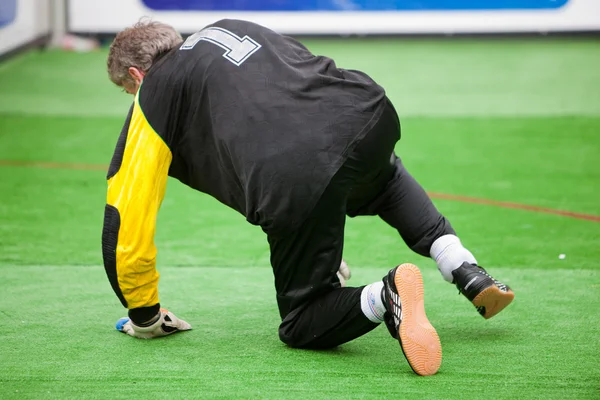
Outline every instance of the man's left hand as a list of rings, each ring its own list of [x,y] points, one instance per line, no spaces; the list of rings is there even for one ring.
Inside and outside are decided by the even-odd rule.
[[[147,339],[155,338],[169,335],[175,333],[192,329],[191,325],[185,321],[176,317],[173,313],[161,308],[155,322],[153,322],[146,326],[140,326],[135,324],[127,317],[119,319],[116,325],[116,329],[131,336],[138,338]]]

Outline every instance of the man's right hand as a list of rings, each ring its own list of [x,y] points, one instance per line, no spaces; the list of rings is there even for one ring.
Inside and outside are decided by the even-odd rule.
[[[338,278],[342,287],[346,287],[346,281],[350,279],[351,275],[350,269],[349,268],[346,262],[342,259],[341,264],[337,273]]]
[[[144,339],[150,339],[165,336],[182,331],[191,330],[192,328],[190,324],[183,320],[176,317],[173,313],[161,308],[158,315],[150,321],[148,325],[143,326],[139,326],[135,324],[127,317],[119,319],[116,325],[116,329],[133,337]]]

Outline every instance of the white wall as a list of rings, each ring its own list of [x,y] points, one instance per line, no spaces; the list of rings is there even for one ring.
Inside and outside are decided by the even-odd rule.
[[[51,0],[17,0],[16,20],[7,25],[0,27],[0,55],[49,33],[51,24],[50,11],[50,4]]]
[[[196,11],[186,12],[158,12],[145,7],[140,0],[69,0],[69,29],[78,32],[114,33],[133,23],[143,16],[149,16],[172,25],[181,32],[191,33],[221,18],[237,18],[250,20],[267,26],[279,32],[291,34],[381,34],[432,33],[443,34],[466,33],[502,33],[600,30],[600,0],[572,0],[563,7],[551,10],[491,11],[461,11],[361,12],[345,12],[341,13],[321,12],[200,12]]]

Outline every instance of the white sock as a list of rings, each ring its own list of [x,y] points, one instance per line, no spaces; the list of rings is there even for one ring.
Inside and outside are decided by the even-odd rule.
[[[474,264],[478,263],[471,252],[462,246],[460,239],[457,236],[449,234],[438,238],[433,244],[430,250],[430,255],[436,262],[439,270],[446,281],[451,282],[453,281],[452,271],[461,266],[465,261]]]
[[[383,281],[379,281],[364,287],[361,293],[361,309],[365,316],[371,321],[378,324],[384,320],[383,316],[386,310],[382,299]]]

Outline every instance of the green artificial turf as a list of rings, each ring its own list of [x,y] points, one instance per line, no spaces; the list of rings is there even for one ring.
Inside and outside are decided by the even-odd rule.
[[[193,331],[154,341],[139,341],[114,331],[114,322],[125,314],[103,273],[100,242],[106,187],[104,168],[108,163],[132,98],[110,85],[104,70],[106,52],[80,54],[53,51],[27,53],[0,64],[0,316],[0,398],[132,399],[157,397],[188,398],[348,399],[352,398],[461,399],[493,398],[600,399],[600,222],[457,201],[435,200],[435,204],[452,222],[463,241],[493,274],[515,289],[516,301],[496,318],[485,322],[453,286],[443,282],[432,261],[411,253],[394,231],[375,217],[349,220],[344,254],[353,271],[352,284],[363,285],[380,279],[390,267],[402,262],[416,262],[423,270],[428,315],[441,337],[445,359],[437,376],[424,378],[415,376],[384,327],[332,351],[289,350],[277,339],[278,316],[264,233],[214,200],[170,179],[158,222],[157,239],[161,302],[193,325]],[[430,191],[600,215],[600,90],[600,43],[591,40],[386,40],[306,40],[312,51],[334,57],[342,67],[362,69],[384,85],[402,118],[403,137],[397,149],[409,170]]]
[[[2,269],[3,285],[2,318],[4,328],[1,334],[3,361],[0,367],[3,398],[138,398],[161,397],[186,398],[382,398],[393,397],[413,399],[534,398],[575,399],[598,398],[598,373],[597,310],[600,304],[597,294],[600,283],[600,273],[595,270],[497,268],[498,275],[514,286],[518,296],[513,306],[495,319],[485,321],[431,268],[424,270],[429,319],[436,325],[443,345],[444,355],[442,367],[436,376],[424,378],[413,374],[398,345],[383,326],[355,341],[330,351],[289,350],[279,341],[276,333],[278,317],[269,270],[261,267],[163,267],[162,294],[169,306],[193,325],[192,331],[153,341],[137,340],[115,331],[112,323],[123,314],[108,288],[103,272],[94,267],[50,266],[25,267],[4,265]],[[368,282],[381,278],[383,267],[356,267],[353,281]]]

